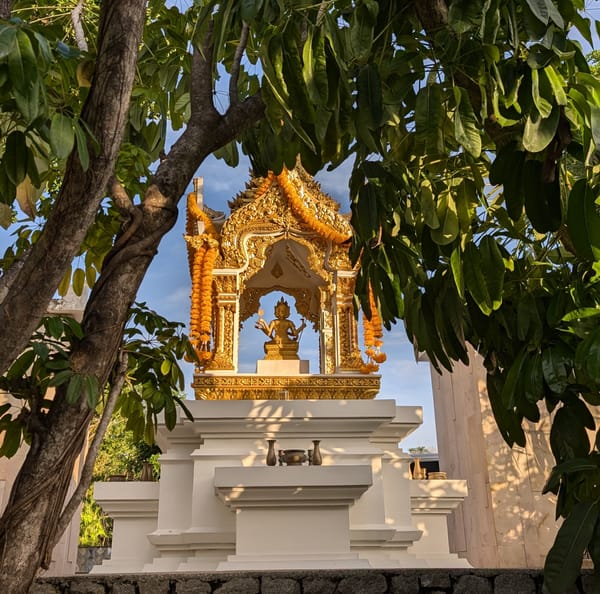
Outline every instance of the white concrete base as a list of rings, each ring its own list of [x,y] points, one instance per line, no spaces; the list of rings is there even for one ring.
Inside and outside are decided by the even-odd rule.
[[[256,373],[259,375],[282,376],[291,376],[310,373],[309,368],[310,360],[300,360],[296,359],[290,360],[272,360],[262,359],[257,361],[256,368]]]
[[[372,483],[371,467],[364,465],[342,465],[334,466],[215,468],[215,490],[226,505],[236,510],[236,554],[218,565],[218,570],[271,568],[276,569],[358,568],[370,566],[366,560],[360,560],[357,554],[350,551],[349,506],[364,493]]]
[[[217,569],[219,571],[244,570],[294,570],[317,569],[361,569],[370,568],[368,560],[360,559],[355,553],[341,554],[329,552],[325,552],[318,555],[304,554],[280,555],[235,555],[228,557],[227,561],[220,563]],[[315,541],[319,539],[318,534]]]
[[[412,480],[411,485],[411,508],[415,527],[423,532],[421,539],[415,542],[409,550],[428,567],[447,568],[466,568],[471,567],[467,560],[459,557],[455,554],[450,552],[449,545],[447,518],[462,502],[468,493],[466,481],[462,480]]]
[[[90,573],[117,573],[142,571],[147,563],[153,559],[157,551],[148,539],[148,534],[156,530],[158,511],[158,499],[159,485],[155,482],[97,482],[94,487],[94,497],[103,510],[113,518],[113,535],[112,556],[111,560],[106,560],[100,565],[93,567]]]

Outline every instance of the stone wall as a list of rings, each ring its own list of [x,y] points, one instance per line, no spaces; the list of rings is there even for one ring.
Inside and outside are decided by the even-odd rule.
[[[528,570],[373,570],[336,570],[211,573],[170,575],[162,574],[127,575],[114,576],[102,575],[38,579],[29,594],[422,594],[543,594],[543,579],[540,571]],[[578,580],[577,586],[565,594],[592,592],[592,572],[584,571]]]

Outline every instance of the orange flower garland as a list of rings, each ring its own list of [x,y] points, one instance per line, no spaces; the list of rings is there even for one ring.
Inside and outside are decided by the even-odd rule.
[[[211,220],[197,204],[195,193],[188,194],[186,230],[185,238],[188,245],[188,255],[192,284],[190,323],[190,341],[194,347],[203,368],[212,356],[210,343],[212,319],[212,273],[219,251],[218,234]],[[200,220],[204,225],[204,230],[202,234],[197,234],[197,224]]]
[[[379,370],[379,364],[384,363],[387,357],[380,349],[383,344],[382,336],[383,337],[382,321],[378,313],[374,296],[371,285],[369,285],[369,301],[371,313],[371,318],[369,321],[363,311],[363,326],[365,350],[365,354],[367,358],[367,363],[363,364],[360,368],[361,373],[368,374]]]
[[[291,209],[303,222],[319,235],[337,244],[342,244],[350,239],[350,235],[346,235],[319,221],[305,204],[294,185],[291,181],[289,175],[288,170],[284,167],[279,175],[275,176],[284,191],[288,200]]]

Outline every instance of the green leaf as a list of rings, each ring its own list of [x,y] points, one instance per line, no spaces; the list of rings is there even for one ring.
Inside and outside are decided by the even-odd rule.
[[[480,254],[477,248],[473,243],[468,243],[463,254],[463,269],[466,289],[470,293],[478,307],[485,315],[489,315],[493,311],[492,304],[485,277],[482,270],[482,264]]]
[[[53,338],[57,340],[61,339],[63,332],[63,324],[61,318],[57,316],[49,316],[44,319],[46,329],[49,335]]]
[[[3,159],[4,167],[8,178],[16,187],[24,180],[26,175],[29,152],[26,143],[26,137],[24,133],[20,131],[13,131],[8,136],[6,140],[5,150]]]
[[[366,64],[360,71],[357,80],[357,104],[360,116],[364,118],[369,129],[374,129],[380,126],[383,115],[383,108],[381,82],[377,66],[373,64]]]
[[[542,369],[544,378],[550,389],[559,394],[560,394],[566,389],[568,382],[568,377],[572,365],[572,361],[570,353],[565,352],[565,348],[558,345],[546,347],[542,354]]]
[[[543,170],[543,163],[534,159],[525,161],[522,173],[522,181],[524,192],[526,213],[535,229],[540,233],[554,232],[559,228],[562,219],[560,189],[560,177],[556,175],[554,181],[546,183],[542,180]]]
[[[368,7],[361,3],[353,12],[352,15],[350,30],[350,37],[351,47],[354,55],[359,62],[365,60],[369,54],[373,43],[374,25],[374,19]]]
[[[78,154],[82,169],[85,171],[89,168],[89,153],[87,143],[87,138],[85,133],[78,120],[73,122],[73,127],[77,145]]]
[[[65,274],[61,280],[57,288],[57,293],[58,291],[59,296],[64,297],[68,293],[70,286],[72,270],[69,266],[65,272]]]
[[[567,226],[570,238],[579,256],[589,260],[600,259],[600,214],[596,206],[594,193],[587,183],[585,179],[580,179],[573,186],[569,195],[567,214]]]
[[[550,443],[552,452],[558,462],[561,463],[569,459],[586,457],[590,451],[590,443],[585,424],[585,419],[581,415],[581,409],[567,405],[563,405],[556,413],[551,427],[550,436]]]
[[[419,90],[416,100],[415,113],[416,136],[419,141],[423,143],[425,152],[437,154],[444,152],[443,130],[444,124],[444,120],[446,112],[442,98],[442,92],[440,86],[436,84],[431,84]]]
[[[57,112],[52,117],[50,128],[50,144],[53,151],[57,158],[64,159],[69,155],[73,148],[75,140],[75,135],[73,126],[73,122],[69,117]]]
[[[89,408],[93,410],[96,408],[98,402],[99,396],[99,385],[97,379],[93,374],[84,376],[83,386],[85,391],[86,397],[86,402]]]
[[[458,292],[461,298],[464,298],[464,283],[462,266],[461,259],[461,254],[459,246],[456,246],[452,252],[450,259],[450,264],[453,276],[454,281]]]
[[[83,385],[83,380],[82,375],[74,374],[69,381],[66,392],[66,401],[72,405],[78,402],[81,397],[82,393]]]
[[[85,271],[79,267],[74,270],[72,278],[73,291],[77,296],[81,296],[83,293],[85,285]]]
[[[482,144],[479,128],[467,91],[459,87],[454,87],[454,94],[457,107],[454,115],[455,133],[455,138],[473,157],[477,158],[480,156]]]
[[[62,385],[68,381],[73,377],[74,373],[71,369],[67,369],[58,372],[49,380],[48,385],[50,387]]]
[[[488,293],[491,301],[492,309],[495,310],[499,309],[502,303],[505,267],[503,258],[499,248],[495,240],[490,236],[485,236],[482,240],[479,246],[482,266]]]
[[[453,242],[458,235],[459,229],[457,210],[455,201],[450,192],[444,191],[438,197],[438,201],[436,209],[436,214],[440,224],[438,228],[431,230],[431,238],[439,245],[447,245]]]
[[[560,113],[560,108],[555,105],[548,117],[543,117],[537,112],[530,113],[526,120],[523,135],[523,145],[526,150],[534,153],[543,151],[550,143],[554,137],[558,128]]]
[[[23,377],[29,370],[35,358],[35,352],[29,348],[21,354],[10,367],[7,373],[7,379],[12,380]]]
[[[527,3],[532,12],[539,21],[546,25],[548,24],[549,20],[549,13],[547,4],[546,0],[526,0]]]
[[[546,558],[544,569],[544,587],[552,594],[561,594],[569,589],[575,582],[579,574],[584,552],[591,540],[598,517],[598,503],[582,501],[575,504],[570,514],[566,517],[558,531],[555,541]]]
[[[531,72],[531,76],[532,84],[531,88],[533,101],[539,113],[544,119],[551,115],[553,105],[546,98],[541,95],[539,75],[539,70],[533,69]]]
[[[567,105],[567,97],[566,93],[564,89],[564,81],[559,75],[551,64],[549,64],[544,68],[544,72],[547,78],[554,93],[554,98],[557,105]]]
[[[421,185],[419,194],[420,206],[424,219],[425,224],[432,229],[436,229],[440,227],[440,222],[437,216],[436,206],[430,181],[425,179]]]
[[[160,372],[165,376],[169,374],[171,370],[171,361],[167,359],[166,359],[162,361],[160,368]]]
[[[8,54],[8,66],[11,82],[16,89],[24,94],[31,90],[35,86],[37,86],[38,78],[37,62],[31,41],[28,35],[21,29],[17,29],[16,34],[16,43],[13,47],[13,51]]]
[[[0,27],[0,60],[4,60],[13,50],[16,42],[16,35],[17,31],[16,27],[12,25],[2,24]]]

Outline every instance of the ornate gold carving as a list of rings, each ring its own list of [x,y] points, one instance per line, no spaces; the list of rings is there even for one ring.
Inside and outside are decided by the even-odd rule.
[[[285,400],[322,399],[326,400],[337,399],[373,399],[379,391],[380,383],[380,377],[376,375],[312,375],[287,377],[283,376],[241,375],[220,376],[204,374],[197,374],[194,378],[194,387],[196,399],[217,400],[249,400],[268,399]]]

